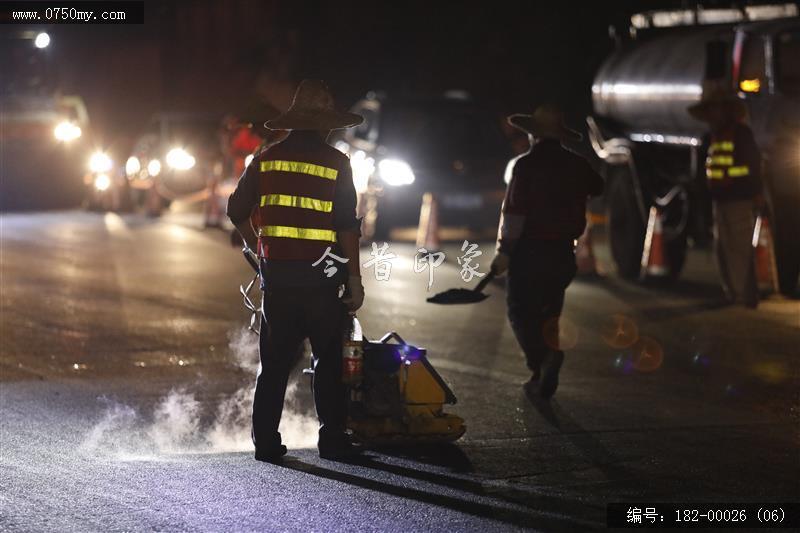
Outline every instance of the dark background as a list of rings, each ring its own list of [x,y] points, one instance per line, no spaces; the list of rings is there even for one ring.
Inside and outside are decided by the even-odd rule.
[[[614,46],[607,29],[613,23],[624,30],[630,14],[642,10],[696,4],[677,1],[450,2],[292,2],[243,0],[219,1],[201,0],[192,2],[146,2],[145,25],[84,26],[78,25],[47,27],[53,43],[45,50],[63,94],[80,94],[88,104],[94,140],[104,146],[127,144],[157,110],[209,111],[213,113],[236,112],[255,120],[267,119],[268,108],[282,109],[289,105],[296,82],[307,76],[326,79],[344,108],[371,90],[437,93],[448,89],[463,89],[503,113],[527,110],[544,101],[556,101],[578,127],[589,108],[590,83],[597,67]]]

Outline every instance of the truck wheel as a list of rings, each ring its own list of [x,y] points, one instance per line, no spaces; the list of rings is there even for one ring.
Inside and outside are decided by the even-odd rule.
[[[621,277],[628,279],[636,279],[639,275],[646,227],[640,216],[631,178],[627,170],[622,167],[611,167],[608,192],[607,208],[608,228],[611,253]]]

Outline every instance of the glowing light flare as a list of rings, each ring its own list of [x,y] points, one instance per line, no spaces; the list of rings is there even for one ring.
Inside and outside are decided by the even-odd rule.
[[[379,162],[378,167],[381,179],[388,185],[393,186],[400,186],[413,184],[415,180],[415,176],[410,166],[407,162],[397,159],[384,159]]]
[[[631,347],[639,338],[639,332],[638,327],[632,319],[622,314],[613,314],[602,327],[601,336],[604,342],[609,346],[616,349],[621,349]]]
[[[789,378],[789,371],[785,364],[777,361],[765,361],[753,365],[752,372],[757,378],[766,383],[771,384],[779,384],[788,380]]]
[[[34,40],[34,46],[39,49],[43,49],[50,45],[51,39],[49,35],[45,32],[41,32],[37,34]]]
[[[576,346],[579,338],[579,331],[577,325],[565,317],[553,317],[545,321],[542,330],[544,340],[549,347],[555,350],[567,350]]]
[[[105,152],[97,151],[91,155],[89,162],[89,169],[93,172],[107,172],[111,170],[113,165],[113,161]]]
[[[357,150],[351,158],[351,165],[353,173],[353,181],[357,193],[363,193],[367,191],[370,177],[373,175],[375,168],[375,162],[373,158],[367,156],[365,152],[361,150]]]
[[[664,353],[660,344],[653,338],[642,336],[633,348],[633,357],[632,362],[635,369],[640,372],[647,373],[652,372],[660,368],[663,362]]]
[[[141,163],[137,156],[130,156],[126,162],[125,168],[127,176],[132,177],[139,173],[141,170]]]
[[[77,139],[82,135],[82,131],[80,127],[68,121],[61,121],[54,129],[54,135],[57,140],[64,142],[68,142]]]
[[[153,159],[148,162],[147,168],[147,172],[150,176],[155,177],[159,175],[161,170],[161,162],[157,159]]]
[[[172,168],[176,170],[187,170],[192,168],[196,162],[195,158],[184,149],[182,148],[173,148],[166,154],[166,163]]]
[[[634,371],[633,358],[630,353],[619,353],[615,358],[613,364],[614,368],[620,371],[624,374],[629,374]]]
[[[740,88],[743,92],[750,93],[756,93],[760,92],[761,84],[760,79],[756,78],[752,79],[748,79],[740,81]]]
[[[107,174],[103,173],[99,174],[95,177],[94,183],[94,187],[99,191],[105,191],[109,189],[111,185],[111,179]]]

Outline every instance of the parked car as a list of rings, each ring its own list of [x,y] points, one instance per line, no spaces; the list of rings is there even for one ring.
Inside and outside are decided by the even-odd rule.
[[[512,148],[502,129],[502,116],[474,102],[461,92],[433,98],[412,98],[390,97],[371,93],[353,107],[352,111],[363,116],[365,120],[360,126],[347,130],[335,146],[350,156],[356,188],[359,193],[359,213],[365,217],[364,238],[385,239],[402,237],[401,229],[408,229],[405,235],[412,235],[418,224],[423,195],[430,192],[436,200],[441,233],[444,238],[490,238],[494,236],[505,187],[503,179],[504,170],[512,154]]]

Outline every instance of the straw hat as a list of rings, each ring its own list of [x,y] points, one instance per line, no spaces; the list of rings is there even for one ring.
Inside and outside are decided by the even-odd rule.
[[[563,113],[555,105],[549,104],[538,107],[531,115],[525,114],[514,114],[509,116],[507,120],[511,125],[536,137],[549,138],[567,141],[565,140],[580,141],[583,136],[578,132],[567,127],[565,123]]]
[[[333,97],[325,83],[320,80],[307,80],[302,81],[297,89],[292,103],[288,110],[274,119],[265,122],[265,127],[272,130],[330,130],[347,128],[358,125],[363,121],[363,117],[353,113],[335,111]]]
[[[717,105],[724,106],[736,115],[737,120],[743,119],[746,113],[746,108],[744,104],[728,86],[723,82],[716,80],[705,80],[703,84],[702,96],[700,101],[687,108],[688,113],[697,120],[707,122],[709,109]]]

